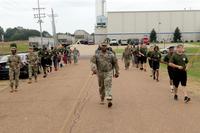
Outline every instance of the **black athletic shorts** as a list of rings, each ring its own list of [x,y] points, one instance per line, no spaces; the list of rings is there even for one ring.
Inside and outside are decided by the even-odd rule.
[[[158,61],[152,61],[152,66],[153,70],[158,70],[160,67],[160,62]]]
[[[174,69],[172,67],[168,66],[167,70],[168,68],[168,73],[170,80],[173,80],[174,76],[173,77],[174,73]]]
[[[173,77],[174,75],[173,79],[173,83],[176,88],[178,88],[179,84],[181,83],[182,86],[186,86],[187,84],[187,72],[183,70],[174,70],[174,72]]]
[[[139,56],[138,59],[138,63],[139,63],[143,64],[143,61],[142,56]]]
[[[149,62],[150,69],[151,68],[153,68],[152,60],[147,61]]]
[[[142,56],[138,58],[139,63],[143,64],[147,62],[147,57],[146,56]]]
[[[146,56],[142,56],[143,63],[147,63],[147,57]]]

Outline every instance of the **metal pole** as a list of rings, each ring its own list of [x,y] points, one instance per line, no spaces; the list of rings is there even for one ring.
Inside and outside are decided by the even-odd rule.
[[[43,41],[42,28],[42,22],[41,18],[40,5],[40,1],[38,0],[38,15],[39,19],[38,22],[40,26],[40,32],[41,44],[43,47]]]
[[[53,33],[54,43],[54,47],[57,43],[57,39],[56,32],[55,19],[55,15],[53,9],[51,9],[52,11],[52,27]]]

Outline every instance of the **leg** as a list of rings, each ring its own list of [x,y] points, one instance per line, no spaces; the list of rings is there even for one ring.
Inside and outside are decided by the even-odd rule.
[[[13,92],[14,80],[14,70],[10,69],[9,70],[9,77],[10,81],[11,93]]]
[[[33,70],[34,72],[35,83],[36,81],[37,83],[37,76],[38,72],[37,74],[38,66],[34,66]]]
[[[15,72],[15,91],[17,91],[19,84],[19,79],[20,73],[20,69],[16,69]]]
[[[28,65],[29,77],[29,83],[28,81],[29,84],[32,83],[32,79],[33,69],[31,65]]]
[[[186,71],[182,71],[180,77],[181,75],[181,84],[183,87],[184,101],[186,103],[187,103],[192,99],[188,97],[188,93],[186,88],[187,82],[187,72]]]
[[[179,78],[179,73],[178,72],[174,72],[174,78],[173,82],[174,86],[174,100],[178,100],[178,89],[180,81]]]
[[[103,74],[104,73],[99,73],[98,76],[99,92],[101,100],[101,102],[103,102],[105,97],[105,92],[104,81],[103,77],[104,79]]]
[[[108,100],[112,100],[112,78],[113,72],[111,71],[112,72],[108,72],[104,73],[104,81],[105,91],[106,99]]]
[[[46,66],[46,65],[41,66],[43,67],[44,76],[42,77],[46,78],[47,77]]]
[[[157,69],[156,72],[156,80],[159,81],[159,69]]]
[[[103,73],[105,74],[104,77],[105,75],[104,80],[105,91],[107,102],[108,100],[108,106],[109,108],[112,107],[112,78],[113,72],[112,71],[110,72]]]

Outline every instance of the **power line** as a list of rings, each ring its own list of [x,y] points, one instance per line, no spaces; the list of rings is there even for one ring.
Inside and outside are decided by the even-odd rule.
[[[40,35],[41,41],[41,45],[43,45],[43,41],[42,28],[42,22],[43,24],[42,18],[45,18],[46,17],[44,11],[45,8],[41,8],[40,5],[40,1],[38,0],[38,7],[37,8],[33,8],[33,10],[35,10],[39,12],[36,14],[34,14],[34,18],[38,19],[38,21],[40,28]]]

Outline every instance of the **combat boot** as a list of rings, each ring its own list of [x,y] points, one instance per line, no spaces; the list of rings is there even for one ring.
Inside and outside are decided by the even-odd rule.
[[[13,93],[14,91],[13,87],[12,85],[10,93]]]
[[[31,78],[30,80],[29,78],[28,84],[31,84],[32,82]]]
[[[15,92],[18,92],[18,86],[15,86]]]

